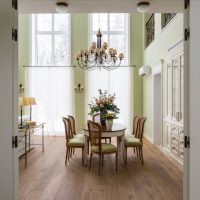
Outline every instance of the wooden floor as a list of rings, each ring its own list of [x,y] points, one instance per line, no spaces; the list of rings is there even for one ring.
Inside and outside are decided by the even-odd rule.
[[[138,160],[133,153],[133,149],[129,149],[128,156],[128,162],[127,166],[123,166],[119,165],[119,169],[117,174],[115,170],[115,155],[109,155],[105,156],[104,164],[101,176],[98,175],[98,157],[93,156],[93,159],[91,171],[81,165],[81,150],[77,149],[73,158],[66,167],[64,163],[65,155],[65,141],[64,137],[45,137],[45,151],[43,154],[40,147],[31,151],[28,155],[28,165],[26,169],[24,167],[24,160],[20,158],[20,192],[21,200],[104,200],[183,200],[182,177],[182,172],[176,167],[155,147],[146,141],[144,145],[144,167]]]

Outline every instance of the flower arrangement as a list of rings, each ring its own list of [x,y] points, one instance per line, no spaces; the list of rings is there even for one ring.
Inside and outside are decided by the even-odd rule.
[[[98,98],[94,97],[95,101],[92,101],[90,105],[90,110],[89,115],[93,116],[96,113],[104,111],[110,111],[113,113],[106,113],[109,115],[105,115],[105,118],[109,116],[110,118],[111,116],[111,115],[116,118],[116,116],[119,112],[119,108],[117,106],[114,102],[115,98],[115,94],[111,95],[109,93],[108,95],[106,89],[102,94],[102,90],[100,89],[98,90],[99,94],[99,96]]]

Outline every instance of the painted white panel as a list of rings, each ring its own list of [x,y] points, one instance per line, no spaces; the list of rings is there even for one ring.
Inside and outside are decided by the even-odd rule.
[[[189,79],[189,133],[191,138],[190,159],[190,196],[190,200],[198,200],[200,196],[200,188],[199,190],[200,182],[200,175],[199,171],[200,167],[200,125],[200,94],[199,90],[200,82],[200,58],[199,54],[200,50],[200,25],[199,21],[200,17],[200,0],[192,0],[190,10],[190,28],[191,32],[190,41],[190,54]]]

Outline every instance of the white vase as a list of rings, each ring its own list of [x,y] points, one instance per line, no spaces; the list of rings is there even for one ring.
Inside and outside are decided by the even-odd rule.
[[[113,119],[106,119],[106,126],[108,130],[111,130],[112,128],[113,123]]]

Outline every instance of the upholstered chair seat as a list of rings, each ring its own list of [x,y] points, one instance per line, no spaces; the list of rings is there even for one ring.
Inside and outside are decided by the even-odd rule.
[[[67,146],[72,147],[78,147],[76,146],[84,147],[85,141],[84,143],[84,139],[80,138],[73,138],[68,140],[70,141],[68,143],[67,141]]]
[[[102,147],[101,152],[104,153],[116,153],[117,151],[117,147],[111,144],[104,143],[106,144],[102,143]],[[99,146],[95,145],[94,144],[91,148],[91,151],[95,153],[98,153],[99,151]]]
[[[124,140],[124,144],[128,147],[135,146],[139,145],[137,146],[141,145],[142,145],[142,144],[139,138],[136,138],[133,136],[129,137],[125,137]]]

